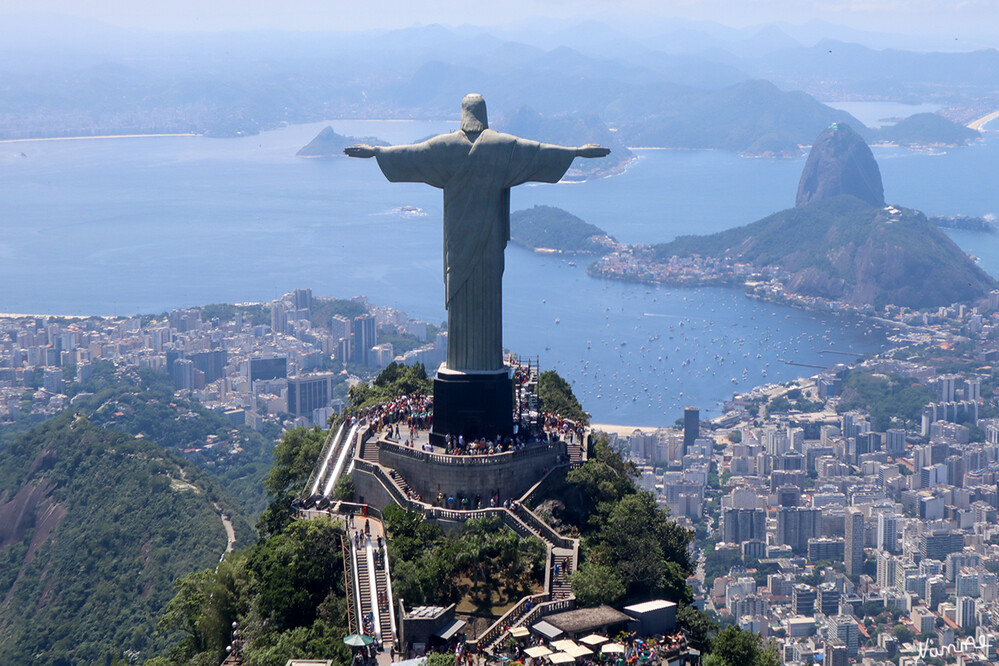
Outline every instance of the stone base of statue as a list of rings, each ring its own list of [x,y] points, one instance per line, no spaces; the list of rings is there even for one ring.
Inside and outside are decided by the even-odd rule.
[[[454,437],[463,436],[466,441],[481,437],[494,439],[498,436],[508,436],[513,434],[513,418],[514,390],[511,370],[507,368],[494,372],[468,372],[451,370],[442,365],[434,380],[434,409],[433,424],[430,436],[432,444],[443,446],[448,433]]]

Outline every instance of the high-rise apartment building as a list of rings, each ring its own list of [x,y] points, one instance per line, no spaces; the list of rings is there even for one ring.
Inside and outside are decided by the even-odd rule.
[[[845,529],[845,544],[844,553],[846,568],[847,576],[859,576],[862,571],[864,560],[864,514],[858,509],[851,507],[846,512],[844,525]]]
[[[892,511],[884,511],[878,514],[877,543],[878,549],[884,551],[894,554],[898,552],[898,523],[897,516]]]

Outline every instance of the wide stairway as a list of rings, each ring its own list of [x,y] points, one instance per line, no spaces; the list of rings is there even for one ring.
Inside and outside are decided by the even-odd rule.
[[[374,638],[376,644],[386,649],[394,643],[396,632],[396,620],[393,613],[391,582],[388,573],[388,562],[384,539],[382,539],[382,548],[378,546],[379,537],[382,533],[381,522],[368,517],[371,535],[363,535],[364,518],[355,516],[355,526],[362,535],[360,546],[352,537],[351,542],[352,568],[355,580],[354,597],[351,602],[357,610],[361,632]]]

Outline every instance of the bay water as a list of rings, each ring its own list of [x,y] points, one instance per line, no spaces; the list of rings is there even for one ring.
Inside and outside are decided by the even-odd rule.
[[[434,323],[444,321],[440,192],[424,185],[387,183],[373,160],[295,158],[295,153],[326,124],[295,125],[243,138],[161,137],[0,143],[0,312],[136,315],[216,302],[268,301],[296,287],[310,287],[315,294],[345,297],[363,294],[374,304],[392,306]],[[505,345],[519,354],[539,357],[542,367],[555,368],[569,380],[596,422],[651,426],[672,424],[687,404],[711,411],[732,394],[766,382],[788,380],[815,370],[785,362],[827,366],[851,357],[828,352],[868,353],[885,346],[884,335],[855,320],[760,303],[735,290],[712,288],[678,289],[598,280],[585,275],[587,260],[543,256],[510,245],[504,282]],[[513,190],[513,210],[539,204],[563,207],[627,243],[661,243],[682,234],[705,234],[743,224],[792,205],[803,160],[746,159],[720,151],[643,151],[624,175],[580,183],[522,186]],[[991,134],[979,145],[935,154],[876,148],[889,201],[935,214],[982,215],[999,211],[999,194],[989,183],[999,156],[999,140]],[[393,143],[408,142],[455,128],[453,123],[406,121],[334,121],[339,134],[376,136]],[[999,238],[953,231],[957,243],[980,257],[986,270],[999,275]]]

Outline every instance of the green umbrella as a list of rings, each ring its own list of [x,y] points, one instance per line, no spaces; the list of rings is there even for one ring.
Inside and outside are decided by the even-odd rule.
[[[375,639],[366,635],[352,634],[344,637],[343,642],[347,645],[353,647],[364,647],[373,643]]]

